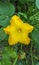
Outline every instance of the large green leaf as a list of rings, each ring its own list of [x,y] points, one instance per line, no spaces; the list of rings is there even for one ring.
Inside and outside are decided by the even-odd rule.
[[[12,3],[4,2],[0,2],[0,15],[4,15],[7,16],[5,15],[9,16],[13,15],[15,13],[15,9],[14,5],[10,4]]]
[[[0,16],[0,21],[4,20],[6,17],[7,16],[1,15]]]
[[[36,6],[39,10],[39,0],[36,0]]]
[[[31,38],[32,36],[32,40],[34,40],[34,43],[39,50],[39,28],[36,28],[32,33]]]
[[[35,64],[38,65],[39,65],[39,63]]]
[[[10,22],[11,17],[5,16],[7,17],[3,17],[3,14],[1,17],[3,18],[0,18],[0,24],[2,27],[6,27]]]

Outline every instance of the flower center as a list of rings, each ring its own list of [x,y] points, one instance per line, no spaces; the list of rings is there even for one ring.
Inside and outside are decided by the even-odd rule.
[[[20,27],[18,30],[19,34],[22,30]]]

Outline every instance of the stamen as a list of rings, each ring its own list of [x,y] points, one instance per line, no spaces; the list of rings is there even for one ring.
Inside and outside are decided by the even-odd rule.
[[[18,32],[21,32],[23,30],[19,29]]]

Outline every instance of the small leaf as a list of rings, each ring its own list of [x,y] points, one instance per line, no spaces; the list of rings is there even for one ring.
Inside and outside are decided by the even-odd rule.
[[[21,59],[25,59],[26,57],[26,55],[24,51],[21,51],[21,55],[20,53]]]
[[[18,12],[18,15],[21,16],[22,16],[26,19],[27,19],[27,15],[24,13]]]

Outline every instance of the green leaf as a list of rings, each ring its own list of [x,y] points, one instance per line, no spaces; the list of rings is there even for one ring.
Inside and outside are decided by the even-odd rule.
[[[1,29],[0,27],[0,41],[4,40],[7,36],[4,32],[2,27]]]
[[[18,15],[23,21],[24,22],[26,22],[28,18],[27,19],[27,14],[26,13],[18,12],[17,16]]]
[[[4,20],[6,17],[7,16],[1,15],[0,16],[0,21]]]
[[[11,65],[11,58],[12,60],[15,59],[17,57],[17,53],[12,47],[8,46],[4,47],[2,55],[2,65]]]
[[[36,0],[36,6],[39,10],[39,0]]]
[[[27,15],[24,13],[18,12],[18,16],[22,16],[26,19],[27,19]]]
[[[35,47],[36,46],[39,50],[39,28],[38,28],[34,29],[34,30],[31,35],[32,39],[33,40],[34,40]]]
[[[0,25],[3,27],[7,27],[5,26],[9,25],[11,17],[5,16],[7,17],[0,16],[3,18],[0,18]]]
[[[39,65],[39,63],[35,64],[38,65]]]
[[[0,64],[1,65],[1,61]]]
[[[0,64],[5,65],[11,65],[11,63],[9,57],[8,58],[5,54],[2,58],[2,63]]]
[[[26,57],[26,53],[23,51],[20,52],[21,59],[25,59]]]
[[[14,48],[12,48],[8,46],[4,48],[4,52],[3,52],[6,56],[14,58],[16,58],[17,54],[18,53],[14,50],[12,49]]]
[[[0,2],[0,15],[9,16],[13,15],[15,13],[15,9],[14,5],[10,4],[12,3],[4,2]]]

